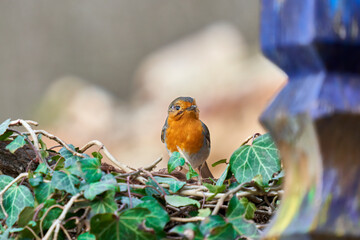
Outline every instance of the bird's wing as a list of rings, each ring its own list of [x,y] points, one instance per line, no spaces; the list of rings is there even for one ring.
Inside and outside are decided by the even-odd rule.
[[[167,122],[168,118],[166,118],[164,125],[161,132],[161,140],[164,144],[165,142],[165,140],[166,130],[168,126]]]
[[[207,141],[206,141],[209,148],[210,148],[210,134],[208,129],[206,125],[202,122],[201,121],[203,129],[203,134],[204,134]]]

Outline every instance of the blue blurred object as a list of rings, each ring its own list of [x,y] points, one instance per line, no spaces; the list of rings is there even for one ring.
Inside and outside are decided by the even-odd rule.
[[[285,190],[280,209],[266,233],[266,238],[293,239],[360,239],[360,146],[360,55],[360,0],[263,0],[261,18],[261,42],[263,53],[289,76],[289,82],[263,113],[261,121],[270,132],[279,147],[286,173]]]

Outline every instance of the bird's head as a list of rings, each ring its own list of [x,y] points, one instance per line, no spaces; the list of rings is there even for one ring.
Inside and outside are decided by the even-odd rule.
[[[172,120],[179,120],[185,117],[186,118],[191,118],[198,119],[199,117],[199,112],[195,99],[194,99],[190,97],[179,97],[174,100],[173,100],[169,106],[168,111],[168,117]]]

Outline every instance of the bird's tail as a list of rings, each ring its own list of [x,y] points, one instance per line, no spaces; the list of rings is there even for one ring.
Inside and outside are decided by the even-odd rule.
[[[205,163],[201,166],[200,173],[202,178],[209,178],[209,177],[213,178],[213,176],[207,164],[207,162],[203,162]]]

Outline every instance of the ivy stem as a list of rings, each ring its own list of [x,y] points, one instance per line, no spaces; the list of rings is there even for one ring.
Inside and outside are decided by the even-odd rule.
[[[249,184],[247,183],[243,183],[239,185],[235,188],[229,191],[220,197],[212,213],[212,215],[216,215],[220,209],[224,202],[227,197],[236,193],[242,189],[246,184]]]
[[[79,193],[70,198],[69,202],[65,205],[63,210],[60,216],[55,220],[53,222],[51,226],[44,237],[43,240],[45,240],[49,239],[55,228],[55,232],[54,235],[57,236],[60,228],[60,225],[65,218],[67,213],[70,209],[76,199],[82,195],[83,194]]]

